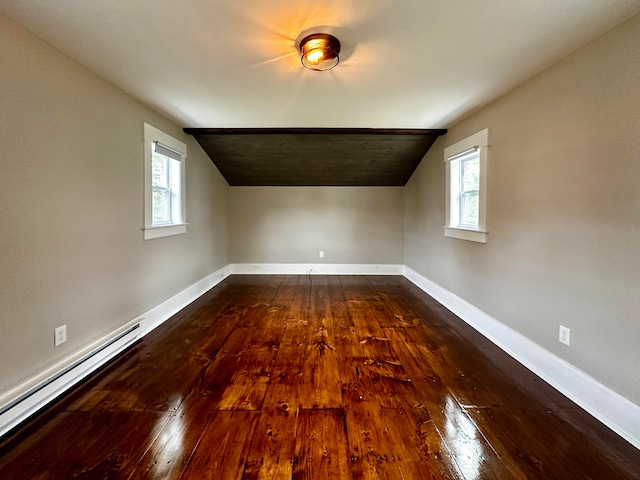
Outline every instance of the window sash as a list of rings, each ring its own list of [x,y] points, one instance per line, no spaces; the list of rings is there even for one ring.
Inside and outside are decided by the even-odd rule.
[[[464,158],[459,160],[459,173],[460,177],[459,184],[459,189],[460,193],[475,191],[479,190],[480,163],[479,153],[475,152],[475,153]],[[469,189],[465,189],[465,181],[464,176],[466,167],[471,165],[469,164],[477,164],[478,174],[478,179],[473,188]]]
[[[450,178],[450,184],[449,186],[451,194],[450,203],[450,216],[448,223],[449,227],[479,229],[479,210],[475,213],[473,221],[468,221],[468,210],[471,198],[475,198],[477,203],[479,200],[479,177],[477,183],[474,188],[465,190],[464,173],[466,164],[473,162],[478,164],[478,168],[480,168],[479,152],[475,147],[462,153],[449,158]]]
[[[153,186],[152,192],[153,190],[152,201],[152,222],[154,226],[159,225],[166,225],[173,224],[172,214],[173,210],[172,204],[173,196],[169,188]],[[161,197],[162,201],[158,202],[157,196]]]
[[[473,190],[460,193],[460,200],[459,226],[465,228],[472,228],[477,229],[479,226],[479,210],[478,206],[479,198],[479,190]],[[472,199],[475,199],[476,205],[476,211],[471,222],[465,221],[467,218],[468,209],[472,207],[471,203]]]
[[[465,188],[465,181],[466,168],[472,168],[472,164],[477,164],[478,172],[478,178],[480,173],[480,160],[478,150],[474,148],[471,151],[465,152],[463,156],[458,155],[457,165],[459,177],[458,190],[459,201],[458,202],[459,210],[458,221],[456,226],[464,228],[470,228],[477,229],[479,225],[479,211],[478,207],[479,193],[479,177],[477,182],[470,182],[476,184],[471,188]],[[473,207],[474,198],[476,209],[475,213],[469,210]]]
[[[171,184],[171,167],[170,162],[170,158],[157,152],[154,152],[153,156],[152,161],[155,164],[155,160],[161,162],[164,175],[161,176],[160,181],[157,181],[156,176],[152,174],[152,186],[162,188],[170,188]],[[152,171],[153,169],[154,165],[152,165]]]
[[[175,191],[174,179],[172,174],[173,166],[172,158],[157,150],[159,144],[156,142],[154,147],[153,160],[160,160],[163,164],[163,176],[157,182],[155,175],[152,179],[152,197],[151,201],[152,215],[152,226],[169,225],[176,223],[175,218],[176,218],[174,205],[174,200],[179,201]]]

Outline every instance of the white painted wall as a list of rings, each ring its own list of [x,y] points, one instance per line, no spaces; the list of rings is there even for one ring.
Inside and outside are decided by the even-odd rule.
[[[403,264],[403,187],[230,187],[230,257],[232,263],[289,263],[368,264]],[[319,250],[324,251],[324,259],[319,258]]]
[[[405,192],[405,264],[635,402],[640,405],[640,121],[640,17],[635,17],[455,126],[435,143],[409,182]],[[484,128],[490,128],[491,140],[488,174],[488,241],[486,245],[448,238],[443,235],[445,196],[443,148]],[[571,328],[571,347],[566,347],[558,342],[559,323]]]
[[[0,136],[2,173],[0,177],[0,251],[2,256],[0,282],[0,363],[0,393],[4,393],[98,339],[227,264],[227,184],[193,138],[182,133],[181,128],[131,98],[4,17],[0,16]],[[188,143],[187,178],[187,234],[143,242],[142,238],[143,160],[143,122],[147,122]],[[58,348],[53,348],[53,328],[66,323],[69,341]]]

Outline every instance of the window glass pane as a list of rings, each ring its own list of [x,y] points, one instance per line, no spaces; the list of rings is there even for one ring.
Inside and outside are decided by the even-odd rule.
[[[157,225],[171,223],[171,197],[169,189],[153,189],[152,196],[152,224]]]
[[[462,186],[461,191],[465,192],[470,191],[475,191],[479,190],[479,157],[477,154],[473,159],[467,160],[462,163]]]
[[[171,218],[173,223],[179,223],[182,221],[181,202],[181,162],[170,158],[170,170],[171,192],[171,206],[172,204]]]
[[[152,160],[152,186],[157,187],[170,188],[170,181],[169,158],[165,156],[154,153]]]
[[[164,225],[181,222],[181,203],[180,192],[181,162],[159,153],[154,152],[152,158],[152,225]]]
[[[462,194],[461,203],[461,224],[464,226],[478,227],[479,219],[479,197],[477,192]]]

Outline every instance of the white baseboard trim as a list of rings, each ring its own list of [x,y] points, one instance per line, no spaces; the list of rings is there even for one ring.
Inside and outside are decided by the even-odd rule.
[[[581,370],[527,338],[438,284],[405,266],[404,276],[455,314],[515,359],[637,448],[640,449],[640,406],[602,384]]]
[[[172,316],[219,283],[230,275],[229,264],[197,282],[181,292],[166,300],[157,306],[149,310],[141,315],[142,319],[141,326],[143,336],[159,326]]]
[[[78,351],[0,396],[0,438],[15,427],[91,374],[123,351],[137,340],[151,331],[193,301],[226,278],[229,274],[229,268],[226,266],[211,274],[112,332]]]
[[[270,264],[240,263],[240,264],[229,264],[231,274],[282,274],[305,275],[403,275],[403,265],[389,264]]]

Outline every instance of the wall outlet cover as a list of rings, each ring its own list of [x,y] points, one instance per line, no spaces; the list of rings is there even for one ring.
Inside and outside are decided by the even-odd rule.
[[[55,328],[54,339],[54,346],[56,347],[66,342],[67,339],[66,324]]]
[[[567,327],[560,325],[559,330],[559,341],[564,344],[568,346],[570,345],[570,329]]]

